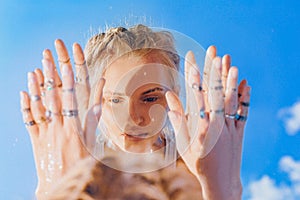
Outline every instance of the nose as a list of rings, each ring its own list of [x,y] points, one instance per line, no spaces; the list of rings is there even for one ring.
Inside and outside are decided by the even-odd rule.
[[[145,122],[146,124],[145,117],[146,117],[142,107],[140,106],[139,106],[138,102],[131,101],[130,104],[129,109],[129,113],[131,118],[135,124],[140,126],[144,126],[146,125]]]

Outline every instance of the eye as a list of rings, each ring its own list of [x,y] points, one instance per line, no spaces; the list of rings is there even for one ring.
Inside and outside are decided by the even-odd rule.
[[[109,99],[109,102],[116,104],[120,103],[121,101],[121,99],[117,98],[113,98]]]
[[[143,99],[144,104],[145,103],[150,103],[155,102],[159,99],[158,98],[157,96],[153,96],[151,97],[147,97]]]
[[[119,103],[121,101],[118,99],[112,99],[112,102],[115,103]]]

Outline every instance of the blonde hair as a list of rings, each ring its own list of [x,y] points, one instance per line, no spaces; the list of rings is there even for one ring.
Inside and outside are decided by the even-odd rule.
[[[62,200],[67,199],[88,200],[103,199],[126,200],[150,199],[153,200],[166,200],[170,199],[174,200],[191,199],[202,199],[202,193],[200,184],[194,176],[189,172],[184,163],[180,159],[176,168],[165,168],[157,171],[137,174],[126,173],[108,167],[100,162],[89,157],[83,160],[79,160],[76,166],[69,171],[61,180],[59,183],[55,184],[46,199],[50,200]],[[139,164],[139,160],[131,160],[128,164],[128,159],[117,155],[110,157],[106,157],[106,162],[113,162],[117,165],[124,165],[124,164],[133,166]],[[153,160],[148,163],[154,164]]]
[[[174,39],[171,33],[167,31],[153,31],[148,27],[140,24],[127,29],[122,27],[112,28],[108,29],[105,33],[98,34],[90,38],[87,43],[84,51],[90,79],[91,91],[91,95],[93,95],[99,79],[103,74],[106,68],[115,60],[125,55],[131,56],[137,56],[148,61],[154,62],[166,65],[173,68],[178,71],[179,69],[179,63],[180,59],[175,48]],[[175,76],[174,80],[178,80]]]

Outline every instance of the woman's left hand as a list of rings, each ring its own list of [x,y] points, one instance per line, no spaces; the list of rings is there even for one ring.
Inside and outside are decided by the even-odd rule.
[[[238,86],[237,82],[238,78],[238,69],[235,67],[231,67],[230,56],[226,55],[222,58],[216,56],[216,47],[210,46],[207,51],[205,63],[203,80],[201,80],[194,56],[192,52],[188,52],[186,56],[185,69],[185,75],[187,84],[187,115],[185,115],[180,101],[176,94],[172,92],[167,92],[166,96],[169,108],[169,117],[175,131],[177,148],[180,154],[188,167],[191,171],[199,180],[203,189],[203,195],[205,199],[240,199],[242,188],[240,175],[242,144],[245,124],[247,116],[250,96],[250,88],[244,79]]]

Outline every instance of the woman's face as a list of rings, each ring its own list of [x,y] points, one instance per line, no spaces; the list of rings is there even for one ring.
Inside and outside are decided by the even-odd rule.
[[[171,68],[161,64],[149,62],[136,56],[125,56],[118,59],[108,67],[104,74],[106,81],[103,91],[103,107],[102,118],[105,124],[108,136],[117,146],[124,150],[132,152],[147,152],[161,148],[155,145],[161,131],[165,124],[167,115],[167,105],[165,97],[166,91],[172,89],[172,83]]]

